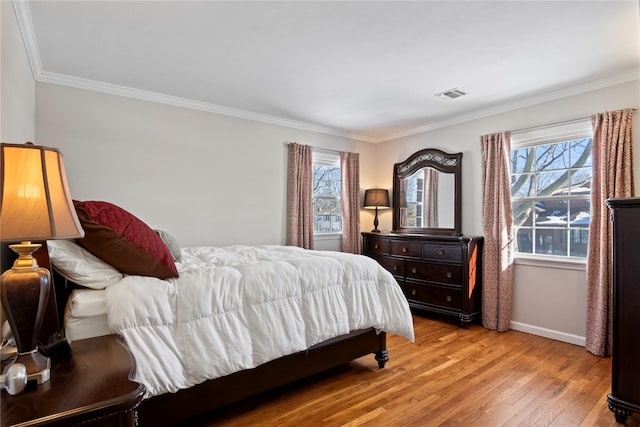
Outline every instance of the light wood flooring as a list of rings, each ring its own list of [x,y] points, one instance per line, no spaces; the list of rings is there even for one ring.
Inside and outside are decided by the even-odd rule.
[[[451,321],[414,315],[415,344],[393,335],[388,335],[389,361],[384,369],[379,370],[373,356],[367,356],[327,372],[215,412],[190,423],[193,427],[232,426],[490,426],[619,426],[607,406],[606,397],[610,390],[611,359],[593,356],[581,347],[515,331],[500,333],[487,330],[476,324],[465,330]],[[627,420],[627,426],[640,427],[640,414],[635,414]]]

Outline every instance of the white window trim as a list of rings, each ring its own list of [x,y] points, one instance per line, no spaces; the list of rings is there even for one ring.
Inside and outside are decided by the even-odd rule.
[[[314,239],[317,240],[334,240],[341,239],[342,235],[342,232],[330,231],[326,232],[314,232]]]
[[[527,147],[538,145],[545,142],[551,143],[578,139],[593,136],[593,131],[590,119],[581,119],[554,125],[541,126],[522,131],[516,131],[511,134],[511,149]]]
[[[341,167],[339,153],[322,149],[314,148],[312,151],[312,165],[317,164],[327,166],[332,166]],[[342,237],[342,231],[331,231],[319,232],[313,231],[314,240],[334,240]]]
[[[313,149],[312,156],[312,164],[317,164],[329,166],[335,166],[340,167],[340,155],[337,153],[322,151],[317,151],[317,149]]]
[[[551,268],[571,270],[586,271],[586,259],[580,258],[557,256],[552,257],[547,255],[537,254],[516,253],[514,260],[515,265],[523,265],[530,266]]]
[[[530,147],[546,143],[550,143],[568,141],[583,138],[593,138],[593,130],[590,118],[584,118],[556,124],[541,126],[511,133],[511,150],[516,149]],[[574,270],[586,270],[586,265],[587,259],[574,257],[556,255],[552,256],[540,254],[532,254],[515,252],[514,259],[516,265],[524,265],[555,268]]]

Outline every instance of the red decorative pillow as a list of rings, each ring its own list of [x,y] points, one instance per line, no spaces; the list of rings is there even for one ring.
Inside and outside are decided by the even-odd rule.
[[[88,201],[82,202],[73,200],[77,214],[85,233],[85,238],[75,240],[78,244],[125,274],[156,277],[162,279],[178,277],[178,272],[171,253],[166,245],[157,233],[142,221],[122,208],[107,202],[97,201]]]

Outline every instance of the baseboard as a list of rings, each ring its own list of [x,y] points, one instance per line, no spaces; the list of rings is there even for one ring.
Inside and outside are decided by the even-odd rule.
[[[585,345],[585,337],[540,327],[519,322],[511,321],[510,324],[510,329],[523,332],[548,338],[584,347]]]

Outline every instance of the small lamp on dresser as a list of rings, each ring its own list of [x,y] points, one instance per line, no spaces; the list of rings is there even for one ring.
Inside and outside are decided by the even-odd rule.
[[[57,149],[30,144],[11,144],[1,143],[0,148],[0,242],[21,242],[8,246],[19,255],[12,267],[0,276],[0,299],[16,343],[18,354],[14,363],[26,366],[27,380],[37,380],[38,384],[48,381],[50,374],[50,360],[38,351],[38,341],[46,304],[50,290],[51,275],[47,269],[39,267],[32,253],[42,246],[30,242],[51,239],[68,239],[84,237],[84,232],[77,217],[67,184],[62,155]]]
[[[371,232],[381,232],[378,228],[378,209],[381,208],[385,209],[390,207],[388,190],[384,189],[369,189],[365,191],[364,204],[364,209],[375,209],[374,228]]]

